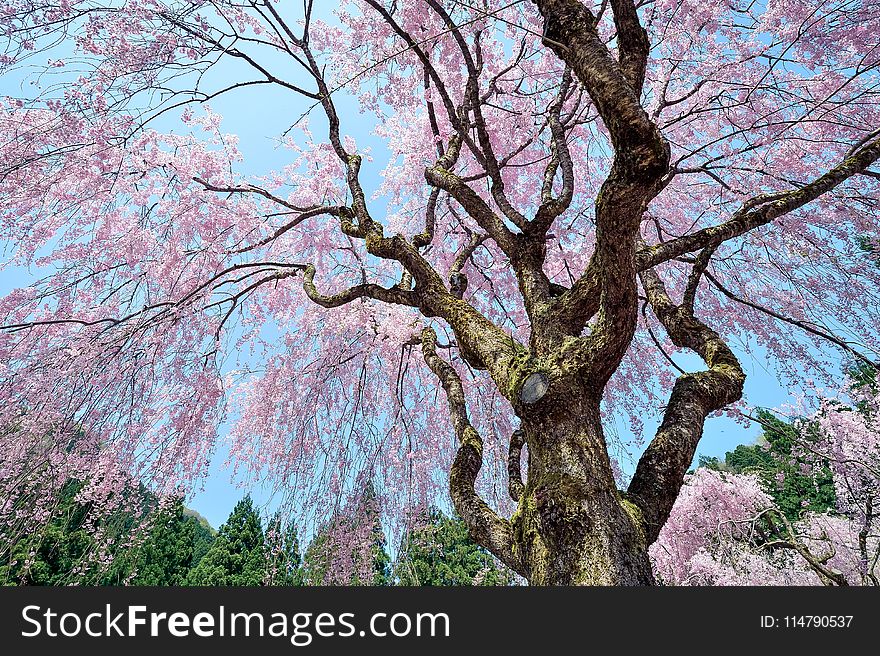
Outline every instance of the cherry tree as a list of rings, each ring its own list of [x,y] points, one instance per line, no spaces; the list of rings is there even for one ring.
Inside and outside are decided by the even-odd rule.
[[[841,355],[876,368],[879,274],[865,253],[879,241],[877,160],[880,156],[880,15],[860,0],[724,0],[713,4],[686,0],[357,0],[325,15],[313,4],[263,0],[8,0],[0,6],[1,65],[11,77],[29,70],[34,86],[4,99],[0,116],[1,229],[13,265],[38,267],[45,277],[0,299],[0,483],[8,490],[85,462],[71,436],[82,434],[121,470],[162,490],[198,481],[209,465],[223,420],[230,421],[230,459],[325,517],[351,493],[355,481],[373,480],[385,512],[404,520],[447,493],[475,540],[533,584],[652,584],[649,551],[671,513],[709,416],[740,403],[745,379],[742,356],[761,358],[790,383],[831,376]],[[291,127],[274,137],[289,157],[282,170],[254,173],[211,105],[234,95],[259,105],[267,88],[288,95]],[[628,415],[636,439],[660,406],[663,414],[625,490],[609,425]],[[371,152],[351,135],[367,119],[386,152]]]
[[[835,399],[822,399],[819,410],[810,418],[796,422],[800,429],[794,450],[809,473],[831,468],[838,506],[830,512],[805,512],[793,520],[780,510],[755,475],[715,471],[701,467],[688,478],[657,541],[649,548],[658,576],[667,584],[684,585],[877,585],[880,574],[880,527],[876,507],[880,478],[880,428],[877,392],[859,394],[859,409],[852,408]]]

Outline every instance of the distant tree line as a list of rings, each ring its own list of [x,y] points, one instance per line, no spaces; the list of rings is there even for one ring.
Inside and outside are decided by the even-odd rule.
[[[451,585],[508,585],[515,578],[485,550],[469,539],[464,522],[435,509],[423,515],[401,543],[396,562],[390,556],[377,512],[367,513],[366,549],[358,552],[356,540],[350,540],[349,530],[365,517],[335,516],[317,531],[303,553],[295,526],[277,514],[265,523],[249,495],[238,502],[224,524],[216,532],[201,515],[185,507],[181,497],[161,502],[141,489],[150,508],[150,526],[141,539],[115,553],[108,567],[91,561],[89,556],[96,547],[94,529],[87,521],[89,508],[76,500],[81,485],[71,480],[64,488],[56,513],[42,532],[19,539],[5,550],[6,556],[0,566],[0,583],[7,585],[68,585],[72,584],[162,586]],[[129,534],[138,519],[131,514],[121,513],[101,520],[105,534]],[[370,507],[376,493],[368,486],[359,505]],[[0,539],[9,540],[8,533],[0,525]]]

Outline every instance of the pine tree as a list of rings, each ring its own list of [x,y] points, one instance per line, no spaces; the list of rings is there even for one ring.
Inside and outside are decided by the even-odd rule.
[[[495,586],[512,584],[514,576],[507,570],[497,565],[495,559],[485,550],[469,538],[467,527],[460,518],[446,516],[442,511],[434,509],[424,518],[424,522],[405,537],[396,566],[396,578],[398,585],[407,586]]]
[[[154,525],[148,537],[140,548],[135,563],[136,575],[132,581],[133,585],[154,586],[176,586],[185,584],[193,559],[195,528],[193,523],[186,520],[182,498],[176,498],[170,505],[160,511],[154,521]]]
[[[220,528],[216,539],[208,551],[189,575],[187,581],[188,585],[207,586],[253,586],[262,585],[266,579],[267,559],[266,547],[261,519],[249,495],[236,504],[228,519]]]

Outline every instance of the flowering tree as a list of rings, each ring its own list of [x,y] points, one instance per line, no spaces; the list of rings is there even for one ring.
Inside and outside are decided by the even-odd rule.
[[[303,564],[303,580],[306,585],[388,585],[390,578],[390,559],[385,547],[385,538],[380,522],[381,515],[377,497],[371,483],[367,483],[353,498],[348,499],[344,506],[330,518],[326,525],[317,531],[304,555]]]
[[[880,576],[880,524],[876,508],[880,479],[880,430],[877,393],[862,394],[858,410],[834,400],[824,399],[818,412],[808,420],[800,421],[793,451],[808,474],[831,468],[836,494],[836,508],[822,513],[806,510],[792,519],[778,507],[754,474],[726,473],[700,467],[687,481],[660,536],[650,550],[659,577],[667,583],[681,585],[876,585]]]
[[[317,15],[312,2],[197,0],[8,0],[0,8],[5,68],[41,67],[36,93],[6,98],[0,116],[3,207],[0,228],[17,264],[46,267],[43,280],[0,299],[0,425],[4,428],[0,480],[7,489],[82,460],[64,437],[80,430],[124,471],[169,490],[204,473],[223,417],[231,418],[232,460],[324,512],[366,473],[383,496],[383,507],[401,518],[430,505],[446,486],[473,539],[534,584],[646,584],[654,581],[648,553],[672,510],[708,416],[740,400],[745,374],[730,344],[744,336],[792,380],[827,372],[831,348],[870,364],[878,349],[877,269],[864,266],[863,244],[877,245],[878,173],[869,168],[880,156],[880,18],[869,3],[858,0],[739,1],[369,0],[345,2],[333,18]],[[283,170],[245,177],[236,137],[223,133],[209,102],[235,93],[259,105],[264,89],[277,89],[301,104],[278,143],[291,152]],[[640,417],[662,403],[666,410],[625,491],[620,491],[603,424],[627,412],[640,432]],[[370,156],[349,134],[356,119],[339,108],[351,99],[372,116],[388,151]],[[704,371],[678,371],[668,354],[674,347],[700,356]]]

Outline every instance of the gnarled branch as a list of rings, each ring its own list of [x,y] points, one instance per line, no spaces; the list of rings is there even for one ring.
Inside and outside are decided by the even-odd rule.
[[[385,288],[378,285],[369,283],[357,285],[332,295],[323,295],[318,291],[314,282],[314,278],[316,271],[314,265],[309,264],[304,271],[303,282],[303,289],[310,300],[325,308],[336,308],[361,298],[369,298],[392,304],[405,305],[413,307],[418,307],[419,302],[417,294],[413,291],[395,288]]]
[[[522,574],[523,566],[513,548],[512,528],[510,522],[497,515],[479,495],[475,488],[475,482],[483,461],[483,441],[468,419],[463,387],[460,378],[454,368],[436,353],[437,334],[430,328],[425,328],[421,335],[423,356],[429,367],[439,380],[446,394],[452,422],[459,443],[459,447],[450,471],[450,492],[455,509],[465,522],[473,539],[487,548],[506,565]]]
[[[641,280],[650,305],[675,345],[693,350],[708,364],[708,370],[691,374],[683,374],[676,381],[658,431],[639,461],[628,491],[629,495],[643,511],[649,545],[656,540],[671,511],[702,435],[706,416],[739,399],[742,394],[745,375],[737,359],[718,334],[694,316],[692,308],[684,305],[677,306],[672,302],[660,277],[652,268],[641,273]]]
[[[521,473],[521,455],[525,440],[525,432],[520,429],[516,429],[511,435],[509,447],[507,468],[508,470],[508,491],[512,500],[518,502],[524,490],[524,485]]]
[[[650,41],[646,31],[640,23],[635,2],[631,0],[611,0],[611,4],[617,35],[620,66],[635,92],[641,94],[644,81],[648,56],[650,48]]]

